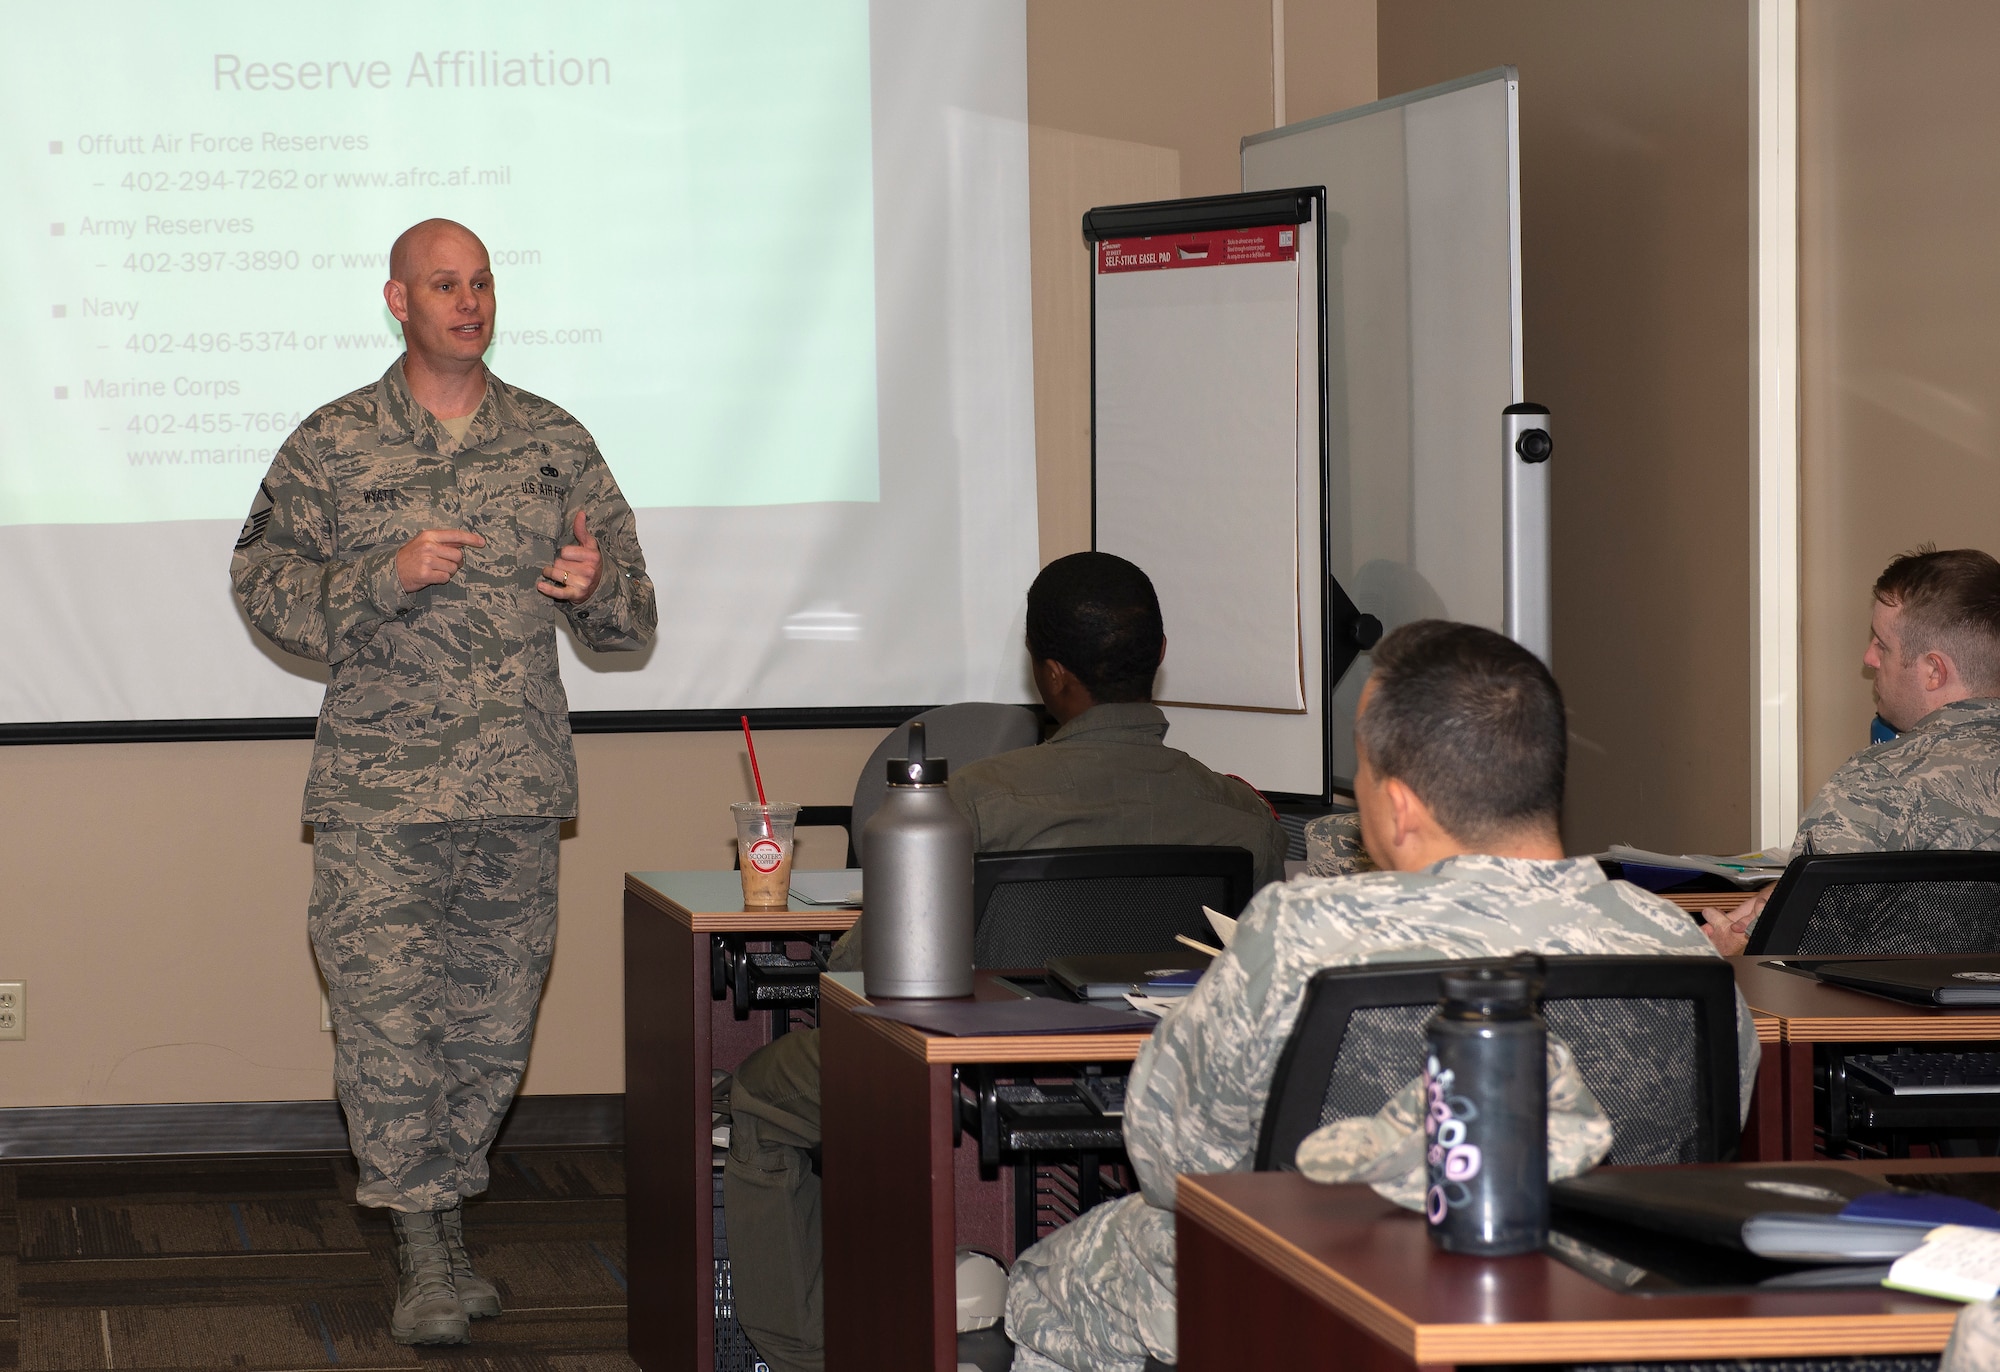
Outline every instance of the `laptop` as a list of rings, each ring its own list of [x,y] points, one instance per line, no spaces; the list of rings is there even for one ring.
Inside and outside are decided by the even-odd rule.
[[[1915,1004],[1957,1007],[2000,1006],[2000,955],[1939,955],[1890,959],[1819,958],[1782,960],[1786,967],[1805,972],[1826,983]]]
[[[1121,1000],[1129,993],[1140,992],[1157,997],[1186,994],[1206,969],[1208,960],[1189,948],[1153,952],[1068,955],[1051,959],[1045,964],[1051,980],[1082,1001]]]

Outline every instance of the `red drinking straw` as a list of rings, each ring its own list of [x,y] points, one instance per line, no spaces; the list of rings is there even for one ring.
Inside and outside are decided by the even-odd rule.
[[[768,805],[762,783],[749,722],[746,714],[740,716],[760,805]]]

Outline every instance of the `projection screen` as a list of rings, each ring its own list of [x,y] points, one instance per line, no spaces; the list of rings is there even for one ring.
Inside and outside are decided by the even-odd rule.
[[[461,219],[489,244],[496,274],[495,374],[566,407],[591,429],[633,507],[661,605],[660,641],[645,655],[580,655],[565,638],[564,675],[573,709],[590,712],[892,707],[964,699],[1026,700],[1021,598],[1037,567],[1028,267],[1024,0],[775,0],[577,5],[154,3],[74,0],[62,6],[4,4],[12,77],[0,91],[0,309],[0,556],[13,584],[0,606],[0,734],[136,721],[273,721],[315,714],[324,676],[256,639],[228,594],[228,553],[273,452],[305,413],[378,377],[401,350],[380,290],[395,233],[429,215]]]

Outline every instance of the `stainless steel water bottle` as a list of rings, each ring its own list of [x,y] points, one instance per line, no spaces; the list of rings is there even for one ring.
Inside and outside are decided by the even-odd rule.
[[[927,757],[924,724],[911,723],[907,758],[888,760],[888,792],[864,828],[864,991],[871,998],[942,998],[970,996],[973,982],[973,840],[970,826],[947,795],[947,760]]]
[[[1443,1004],[1427,1026],[1426,1101],[1426,1215],[1432,1240],[1447,1251],[1492,1256],[1529,1252],[1544,1246],[1548,1223],[1545,1025],[1535,1003],[1532,966],[1474,968],[1442,975]]]

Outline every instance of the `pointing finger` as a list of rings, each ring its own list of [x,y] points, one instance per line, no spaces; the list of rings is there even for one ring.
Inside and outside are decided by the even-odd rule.
[[[486,540],[479,534],[463,530],[431,530],[435,542],[441,545],[484,547]]]

